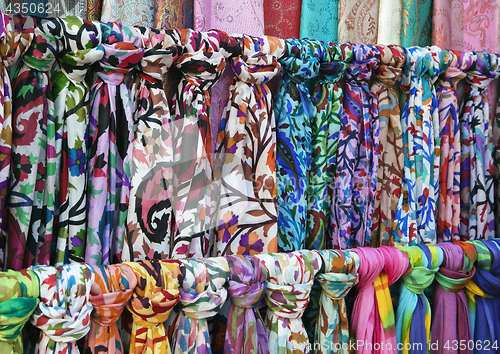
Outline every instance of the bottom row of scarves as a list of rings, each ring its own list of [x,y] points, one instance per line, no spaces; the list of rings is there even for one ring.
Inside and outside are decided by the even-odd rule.
[[[129,351],[134,354],[213,353],[219,350],[225,353],[327,353],[370,352],[435,353],[496,352],[500,330],[500,240],[472,241],[401,247],[360,248],[352,250],[299,251],[288,253],[179,260],[159,260],[132,262],[105,266],[70,264],[57,267],[37,266],[19,272],[10,270],[0,273],[0,347],[3,353],[19,353],[23,352],[76,354],[84,347],[86,353],[107,352],[117,354]],[[222,313],[228,322],[222,326],[213,319]],[[454,342],[466,341],[465,350]]]

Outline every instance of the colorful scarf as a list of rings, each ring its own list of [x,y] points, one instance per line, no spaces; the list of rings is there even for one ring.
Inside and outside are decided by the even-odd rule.
[[[124,308],[128,303],[132,296],[137,283],[136,276],[130,267],[124,264],[101,266],[94,266],[95,278],[91,290],[90,297],[90,301],[94,308],[91,318],[90,330],[89,334],[85,339],[85,348],[89,350],[91,354],[96,354],[102,351],[102,348],[107,348],[107,352],[111,354],[120,354],[125,352],[122,343],[119,330],[116,323],[120,317]]]
[[[94,24],[74,16],[59,19],[61,38],[64,38],[64,55],[58,57],[59,68],[52,75],[51,79],[53,87],[54,103],[54,116],[56,128],[55,135],[57,161],[47,166],[48,170],[54,171],[53,175],[47,173],[46,184],[55,177],[55,182],[58,193],[59,216],[57,230],[57,241],[55,261],[56,265],[70,262],[83,262],[85,247],[86,217],[86,174],[87,156],[86,135],[88,123],[88,113],[89,87],[85,80],[88,71],[94,63],[102,59],[104,52],[96,47],[100,44],[101,34]]]
[[[185,270],[185,276],[180,287],[180,301],[182,305],[181,311],[176,320],[172,341],[173,353],[179,353],[192,354],[200,352],[210,354],[212,353],[211,344],[209,336],[208,318],[213,317],[220,309],[224,304],[227,298],[227,291],[224,286],[229,276],[229,264],[223,257],[214,258],[199,260],[194,259],[182,260]]]
[[[11,354],[23,354],[23,342],[21,332],[24,326],[40,302],[39,298],[40,284],[39,279],[33,271],[29,270],[16,271],[8,270],[0,274],[0,283],[1,287],[0,298],[0,349],[2,353]]]
[[[230,89],[229,99],[222,118],[216,144],[216,150],[214,160],[214,178],[220,182],[220,188],[212,190],[213,200],[219,205],[213,205],[218,214],[217,233],[213,255],[239,254],[244,255],[277,252],[276,163],[276,129],[270,90],[266,83],[281,70],[275,56],[280,57],[285,48],[284,41],[271,37],[261,38],[242,36],[242,55],[231,60],[231,67],[235,74]]]
[[[51,261],[51,251],[55,237],[53,231],[56,208],[56,190],[55,179],[57,171],[53,169],[56,157],[55,139],[54,98],[49,73],[55,64],[56,58],[63,48],[61,39],[50,33],[52,20],[38,19],[39,23],[35,26],[33,41],[23,57],[23,63],[13,75],[13,97],[12,101],[13,123],[12,147],[8,211],[8,241],[7,268],[18,270],[37,264],[48,265]],[[33,19],[28,19],[24,26],[33,25]]]
[[[338,12],[339,10],[338,39],[339,42],[346,42],[361,43],[369,45],[377,43],[379,10],[379,0],[339,0]]]
[[[94,281],[94,270],[90,265],[70,264],[57,267],[37,266],[31,268],[40,280],[40,297],[41,301],[31,318],[31,323],[41,330],[35,349],[37,354],[57,354],[61,353],[74,354],[80,354],[76,341],[86,336],[90,329],[90,319],[93,307],[89,300],[91,288]]]
[[[404,176],[395,219],[395,225],[393,233],[395,243],[404,245],[436,242],[436,213],[439,188],[440,146],[438,103],[434,83],[441,73],[445,71],[451,60],[449,53],[436,47],[423,48],[417,47],[407,48],[407,64],[401,78],[401,86],[404,92],[409,94],[403,110],[401,122],[403,131],[403,145],[405,150],[404,163]]]
[[[175,28],[193,28],[193,0],[172,1],[166,0],[157,0],[157,11],[155,16],[154,27],[166,29]]]
[[[346,71],[346,77],[343,106],[344,106],[338,143],[336,173],[334,184],[336,201],[332,209],[335,216],[334,222],[333,246],[342,249],[370,245],[371,223],[373,216],[378,164],[379,133],[378,104],[374,94],[369,89],[369,81],[373,71],[378,67],[380,60],[380,53],[376,47],[365,45],[353,45],[354,60],[350,64]]]
[[[179,288],[184,270],[181,262],[174,260],[168,261],[146,260],[144,261],[123,263],[130,267],[135,274],[137,281],[137,286],[131,300],[127,305],[127,309],[131,312],[133,319],[130,347],[130,354],[138,354],[171,353],[170,346],[165,330],[164,323],[168,318],[171,310],[178,302],[180,298]]]
[[[469,345],[464,349],[460,346],[456,351],[452,345],[451,350],[444,345],[447,342],[469,343],[472,339],[466,296],[463,290],[472,278],[476,270],[472,265],[472,270],[465,270],[465,257],[464,250],[459,245],[451,243],[442,243],[438,246],[443,250],[443,262],[438,272],[435,276],[437,283],[434,291],[432,305],[432,318],[431,335],[432,341],[439,344],[431,349],[431,353],[472,353],[472,349]]]
[[[277,153],[276,162],[278,206],[278,248],[279,252],[304,249],[307,235],[306,229],[307,219],[308,172],[311,168],[311,124],[315,114],[311,93],[307,84],[307,80],[317,77],[320,69],[320,61],[324,54],[325,50],[320,41],[298,40],[286,40],[287,50],[286,57],[280,60],[285,72],[274,102],[274,107],[277,124]]]
[[[99,63],[100,69],[97,73],[97,78],[91,90],[90,121],[88,128],[88,146],[87,232],[85,261],[90,264],[105,264],[120,262],[125,234],[125,220],[128,213],[128,202],[130,190],[131,167],[134,127],[133,117],[134,111],[133,94],[124,82],[126,77],[143,58],[142,39],[137,29],[113,23],[100,23],[102,34],[102,44],[97,48],[104,52],[104,58]]]
[[[0,139],[0,209],[2,212],[0,214],[0,269],[4,269],[6,258],[7,230],[8,226],[7,213],[7,192],[8,194],[12,143],[12,133],[13,125],[12,114],[13,104],[12,100],[13,90],[9,72],[12,67],[17,63],[19,59],[30,46],[34,36],[34,19],[30,17],[24,17],[20,15],[16,15],[9,17],[0,11],[0,54],[1,58],[0,91],[0,124],[1,128]]]
[[[114,21],[125,26],[143,26],[152,27],[155,19],[156,3],[154,0],[145,0],[130,2],[126,0],[102,0],[101,19],[99,20],[103,23]]]
[[[313,112],[314,116],[311,121],[311,170],[309,174],[308,186],[307,236],[305,245],[307,249],[319,249],[332,248],[331,235],[332,231],[330,226],[332,205],[335,201],[332,182],[336,172],[336,155],[343,107],[341,103],[343,92],[340,83],[344,73],[348,66],[348,62],[352,59],[352,47],[348,44],[339,44],[329,43],[323,45],[325,51],[320,63],[319,74],[311,91],[311,100],[315,110]]]
[[[440,247],[429,245],[414,246],[404,247],[398,246],[399,249],[407,253],[410,261],[411,271],[405,276],[402,279],[399,301],[396,316],[396,331],[397,343],[401,343],[402,350],[398,350],[399,354],[428,353],[428,344],[431,339],[431,309],[428,298],[423,293],[433,282],[436,274],[443,260],[443,252]]]
[[[398,95],[394,86],[401,74],[406,62],[405,48],[398,46],[377,46],[381,56],[379,67],[375,71],[376,81],[371,87],[371,91],[376,95],[378,106],[378,117],[380,126],[379,141],[379,155],[376,190],[375,192],[374,209],[372,224],[371,247],[375,247],[379,245],[393,245],[394,241],[392,237],[393,220],[395,216],[403,174],[404,156],[402,133]]]
[[[227,325],[225,342],[224,347],[224,354],[232,354],[236,353],[247,354],[264,354],[269,352],[268,347],[268,337],[260,314],[256,308],[259,304],[266,288],[267,270],[256,257],[234,256],[226,256],[230,272],[230,276],[228,282],[228,294],[231,301],[231,305],[227,319]]]
[[[493,151],[492,128],[490,121],[490,109],[485,90],[490,83],[500,76],[500,56],[483,52],[471,52],[472,62],[466,80],[469,85],[464,101],[463,111],[460,117],[461,137],[461,168],[464,176],[461,180],[461,208],[460,239],[465,240],[470,240],[482,238],[487,239],[495,237],[494,205],[493,164]]]
[[[338,34],[339,11],[338,0],[329,1],[327,0],[303,0],[301,9],[300,30],[300,38],[314,38],[314,39],[326,42],[337,42]]]
[[[321,354],[326,353],[330,353],[349,354],[349,328],[346,305],[344,298],[354,285],[355,286],[359,280],[358,272],[360,261],[358,254],[353,251],[344,251],[324,250],[319,251],[322,257],[324,266],[324,273],[316,275],[316,279],[320,284],[322,289],[319,301],[319,306],[315,323],[315,334],[313,352]],[[316,349],[316,342],[320,347]]]
[[[418,2],[411,0],[402,0],[401,37],[401,43],[397,43],[405,47],[416,46],[427,46],[431,45],[432,28],[433,0],[418,0]]]
[[[181,53],[180,37],[177,31],[173,30],[163,31],[142,27],[138,28],[141,35],[145,51],[144,56],[139,63],[138,75],[132,89],[135,95],[135,105],[134,120],[136,126],[133,150],[131,177],[131,188],[129,202],[130,206],[127,217],[126,226],[127,230],[121,259],[129,261],[143,259],[169,259],[171,254],[171,235],[174,219],[172,207],[173,191],[173,168],[172,119],[167,98],[163,86],[163,79],[169,69]]]
[[[281,0],[263,0],[264,8],[264,16],[265,34],[269,36],[274,36],[280,38],[300,38],[300,28],[301,6],[302,0],[291,0],[286,2],[286,3]]]

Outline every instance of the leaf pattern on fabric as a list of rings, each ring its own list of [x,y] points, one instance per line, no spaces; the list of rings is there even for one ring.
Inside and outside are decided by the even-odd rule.
[[[401,45],[405,47],[416,46],[431,46],[432,32],[433,0],[402,0],[401,19]]]
[[[124,82],[127,74],[133,71],[136,66],[143,58],[142,39],[137,29],[115,23],[100,23],[102,35],[102,43],[97,49],[104,52],[97,74],[97,78],[91,89],[90,98],[90,116],[88,130],[87,202],[87,227],[85,261],[93,265],[103,265],[120,262],[126,230],[125,220],[128,212],[131,176],[131,164],[133,148],[134,124],[133,118],[135,106],[132,92]]]

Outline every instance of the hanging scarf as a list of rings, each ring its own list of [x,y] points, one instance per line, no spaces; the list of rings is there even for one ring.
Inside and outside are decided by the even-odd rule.
[[[122,343],[119,330],[116,323],[132,296],[137,283],[136,276],[130,267],[124,264],[101,266],[94,266],[95,278],[91,290],[90,297],[90,301],[94,308],[91,318],[90,329],[89,335],[85,339],[85,347],[93,354],[99,353],[103,348],[107,348],[107,352],[111,354],[120,354],[125,352]]]
[[[409,257],[411,269],[408,275],[404,276],[402,279],[399,301],[396,316],[396,331],[397,343],[401,343],[402,349],[397,351],[401,354],[427,353],[428,344],[431,339],[430,335],[431,319],[431,310],[429,302],[424,292],[433,282],[436,274],[443,260],[443,251],[438,247],[431,245],[419,245],[421,246],[397,247],[402,251],[406,252]]]
[[[166,29],[173,28],[193,28],[193,0],[185,0],[172,2],[167,0],[158,0],[157,5],[157,11],[155,16],[154,27]]]
[[[90,329],[90,318],[93,308],[89,300],[91,288],[94,281],[94,272],[92,266],[77,264],[58,266],[60,267],[36,266],[31,268],[40,280],[40,297],[41,301],[31,318],[31,323],[41,330],[35,349],[37,354],[56,354],[60,353],[79,354],[80,352],[76,342],[87,335]]]
[[[232,354],[236,353],[247,354],[263,354],[268,353],[268,337],[260,314],[256,308],[258,306],[266,288],[267,271],[259,259],[255,257],[235,256],[226,256],[230,272],[230,276],[228,282],[228,294],[231,301],[227,323],[226,335],[224,347],[224,354]]]
[[[339,81],[341,80],[349,62],[352,58],[352,46],[347,44],[322,43],[325,51],[320,63],[319,74],[316,79],[313,88],[310,92],[311,96],[311,101],[314,107],[313,116],[311,123],[311,170],[308,181],[307,237],[305,245],[307,249],[320,249],[331,248],[331,235],[332,231],[330,226],[332,203],[336,202],[333,196],[332,181],[335,175],[336,155],[342,112],[343,108],[341,102],[343,94]]]
[[[333,246],[341,249],[369,245],[371,232],[371,221],[373,217],[375,191],[377,179],[379,134],[378,106],[374,95],[369,89],[368,82],[372,76],[372,71],[378,67],[380,59],[380,53],[376,47],[365,45],[353,45],[354,60],[350,64],[346,71],[346,80],[344,94],[344,107],[338,144],[336,172],[334,185],[336,198],[335,207],[331,207],[335,214],[334,225]]]
[[[464,100],[463,112],[460,117],[461,137],[461,169],[465,175],[461,182],[461,210],[460,239],[465,240],[470,240],[482,238],[489,239],[495,236],[494,206],[493,165],[493,151],[492,128],[490,121],[490,109],[485,90],[490,83],[500,76],[500,57],[484,52],[471,52],[472,62],[466,78],[469,87]]]
[[[4,269],[6,259],[7,228],[8,224],[7,213],[7,195],[9,184],[9,178],[11,157],[12,131],[13,127],[12,114],[13,104],[12,99],[13,91],[9,71],[17,63],[19,59],[29,47],[33,39],[35,26],[33,18],[16,15],[10,17],[0,12],[0,53],[1,57],[0,92],[0,124],[1,128],[0,139],[0,209],[2,212],[0,214],[0,269]]]
[[[439,123],[438,104],[435,88],[433,84],[450,63],[451,57],[448,52],[435,47],[424,48],[416,47],[407,48],[407,64],[401,78],[401,87],[405,93],[409,93],[402,115],[403,145],[405,150],[404,163],[404,175],[395,218],[395,225],[393,233],[395,243],[404,245],[436,242],[436,205],[439,193],[439,175],[440,153]]]
[[[402,0],[379,0],[378,28],[377,43],[387,45],[393,44],[400,45],[401,40]]]
[[[185,48],[184,53],[174,65],[182,72],[183,76],[179,84],[174,101],[175,120],[173,124],[174,172],[174,203],[175,223],[173,233],[172,258],[202,257],[207,252],[209,233],[214,212],[210,207],[212,171],[211,158],[211,137],[209,113],[210,97],[210,89],[220,76],[225,64],[221,46],[229,41],[228,37],[225,33],[217,31],[198,32],[189,29],[181,31],[181,39]]]
[[[219,205],[214,206],[218,213],[217,238],[213,255],[239,254],[246,255],[277,252],[276,167],[275,147],[276,143],[276,130],[270,91],[266,83],[281,70],[275,56],[280,57],[285,47],[283,41],[273,37],[258,37],[242,36],[242,55],[231,60],[231,66],[236,76],[232,81],[228,103],[224,111],[217,140],[214,167],[215,180],[220,180],[220,190],[213,190],[212,194]]]
[[[377,43],[379,10],[379,0],[339,0],[339,13],[338,36],[338,41],[343,42],[363,43],[368,45]],[[320,18],[324,15],[322,14]]]
[[[314,39],[326,42],[337,42],[338,34],[339,12],[338,0],[331,1],[323,0],[302,0],[300,24],[300,38],[314,38]]]
[[[90,119],[88,130],[88,154],[87,227],[85,261],[90,264],[106,264],[120,262],[125,234],[125,221],[128,210],[128,202],[130,190],[131,165],[134,128],[133,115],[134,109],[133,94],[124,81],[126,77],[143,58],[142,39],[137,29],[113,23],[100,23],[102,34],[102,44],[97,48],[105,53],[99,64],[100,69],[97,73],[97,78],[91,90]]]
[[[452,58],[449,66],[436,83],[437,98],[439,103],[440,147],[440,172],[439,183],[440,195],[438,203],[438,242],[448,242],[454,239],[460,239],[459,224],[460,226],[460,184],[461,178],[464,178],[469,171],[468,169],[461,174],[460,167],[460,125],[459,121],[460,109],[458,105],[458,94],[457,89],[460,81],[466,77],[464,70],[471,65],[471,58],[468,53],[458,52],[454,53],[450,52]]]
[[[379,139],[379,156],[373,218],[372,225],[371,248],[380,245],[393,245],[392,230],[403,174],[404,155],[400,114],[399,100],[394,86],[400,75],[406,62],[405,48],[398,46],[377,46],[381,56],[380,65],[375,71],[377,81],[371,86],[371,91],[376,95],[378,106],[378,116],[380,128]]]
[[[432,28],[433,0],[419,0],[416,2],[413,0],[402,0],[401,39],[401,43],[397,43],[405,47],[416,46],[427,46],[431,45]]]
[[[57,159],[55,164],[56,184],[59,194],[59,224],[57,230],[57,249],[55,259],[56,265],[71,262],[83,262],[85,249],[86,205],[86,168],[87,158],[86,133],[88,122],[88,111],[89,87],[85,80],[86,75],[90,67],[96,62],[102,59],[104,52],[97,47],[100,43],[100,32],[93,23],[83,20],[74,16],[59,19],[60,30],[64,45],[63,55],[58,57],[59,68],[52,75],[51,79],[53,87],[54,101],[54,118],[57,129],[56,134],[56,149]]]
[[[290,352],[296,354],[309,353],[311,346],[301,318],[309,302],[309,297],[314,277],[321,267],[322,263],[321,257],[317,251],[298,251],[290,253],[256,255],[268,270],[268,279],[265,299],[268,306],[266,318],[266,325],[269,338],[269,352],[279,354]]]
[[[285,71],[274,104],[277,125],[277,155],[276,159],[278,210],[278,248],[279,252],[304,249],[306,239],[308,181],[307,175],[311,167],[311,122],[314,117],[315,109],[311,100],[311,93],[305,82],[318,76],[320,67],[320,61],[324,54],[324,48],[319,41],[299,40],[286,40],[287,49],[285,58],[279,60]]]
[[[0,284],[2,288],[0,299],[0,350],[6,354],[23,354],[23,342],[21,332],[25,324],[28,320],[39,303],[40,281],[34,272],[30,270],[26,270],[16,271],[8,270],[0,274]]]
[[[135,274],[137,281],[137,286],[131,300],[127,305],[127,309],[131,312],[133,319],[130,347],[130,354],[136,354],[171,353],[170,346],[165,330],[164,323],[168,318],[171,310],[179,301],[179,277],[183,272],[183,267],[180,261],[172,260],[168,261],[148,260],[136,262],[128,262],[124,264],[129,266]]]
[[[227,291],[224,286],[229,274],[229,264],[223,257],[214,258],[199,260],[194,259],[182,260],[182,262],[185,267],[185,276],[180,288],[180,301],[182,305],[181,311],[176,320],[172,341],[173,353],[179,353],[192,354],[200,352],[211,354],[212,352],[209,334],[208,319],[216,314],[224,304],[227,298]]]
[[[101,16],[100,21],[103,23],[114,21],[125,26],[139,26],[152,27],[154,22],[156,7],[156,2],[153,0],[144,0],[132,2],[125,0],[102,0]]]
[[[102,1],[103,0],[87,0],[87,19],[90,21],[98,21],[101,19]]]
[[[55,141],[54,98],[49,74],[62,47],[61,40],[50,33],[53,23],[49,20],[39,19],[38,25],[34,30],[33,42],[23,57],[23,62],[14,75],[12,108],[13,112],[13,130],[8,212],[8,241],[7,268],[18,270],[37,264],[49,265],[50,261],[52,244],[55,239],[53,232],[56,194],[55,178],[57,171],[53,169],[56,156]]]
[[[438,272],[435,276],[437,283],[434,291],[432,305],[432,320],[431,335],[432,341],[438,343],[437,348],[432,348],[431,353],[472,353],[472,349],[468,345],[464,350],[460,345],[456,350],[452,345],[451,349],[443,345],[447,342],[469,343],[472,337],[466,298],[463,290],[476,271],[473,266],[471,271],[466,271],[465,267],[465,255],[463,249],[458,245],[450,243],[442,243],[438,246],[443,250],[443,262]]]
[[[134,121],[136,125],[135,136],[133,144],[133,151],[131,175],[131,188],[129,202],[130,206],[127,217],[126,225],[127,231],[122,255],[123,259],[129,261],[143,259],[170,259],[170,246],[172,226],[174,220],[172,208],[173,190],[173,157],[171,116],[168,101],[164,90],[162,81],[169,68],[178,57],[182,50],[178,33],[174,30],[162,31],[141,27],[140,31],[145,49],[144,56],[139,64],[138,75],[132,89],[135,95],[136,108],[134,114]]]
[[[299,38],[300,34],[301,0],[291,0],[285,3],[280,0],[263,0],[264,8],[264,15],[265,35],[274,36],[280,38]]]
[[[316,275],[316,279],[320,284],[322,289],[319,301],[319,308],[317,313],[314,344],[318,343],[320,347],[319,349],[314,348],[314,353],[330,353],[349,354],[349,328],[345,298],[350,289],[357,284],[359,280],[358,271],[360,263],[359,257],[357,253],[353,251],[344,251],[324,250],[320,252],[325,267],[324,273]]]

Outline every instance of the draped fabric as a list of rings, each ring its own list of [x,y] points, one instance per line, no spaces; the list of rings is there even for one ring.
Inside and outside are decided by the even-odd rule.
[[[0,48],[1,62],[0,85],[3,88],[0,91],[0,123],[1,127],[0,138],[0,210],[3,210],[0,214],[0,269],[4,269],[6,258],[8,216],[7,211],[7,194],[9,187],[9,181],[12,143],[13,135],[12,136],[13,122],[12,118],[13,110],[13,89],[9,71],[19,60],[30,45],[33,39],[35,23],[33,18],[19,15],[14,15],[10,17],[0,11]]]
[[[256,309],[265,293],[267,276],[267,270],[262,264],[259,258],[253,257],[240,256],[226,256],[227,261],[230,273],[227,289],[231,304],[227,320],[226,335],[224,345],[224,353],[227,354],[239,353],[244,354],[264,354],[269,352],[268,347],[268,337],[260,314]]]
[[[409,93],[402,115],[401,121],[403,133],[404,159],[404,175],[395,220],[395,226],[393,233],[395,243],[404,244],[435,243],[437,239],[436,230],[436,218],[437,202],[439,194],[440,147],[438,102],[436,96],[436,91],[433,84],[446,69],[452,59],[449,53],[436,47],[423,48],[417,47],[407,48],[407,63],[401,78],[401,87],[405,93]]]
[[[302,0],[292,0],[284,3],[280,0],[263,0],[264,12],[264,16],[265,34],[269,36],[274,36],[280,38],[300,38],[300,26],[301,8]]]
[[[337,149],[336,174],[334,181],[335,194],[334,205],[332,203],[333,247],[347,248],[364,246],[370,244],[371,224],[373,217],[378,165],[379,135],[378,104],[375,95],[369,90],[369,81],[374,70],[378,67],[380,60],[380,52],[376,47],[367,45],[353,45],[353,59],[346,71],[346,79],[344,92],[343,111]]]
[[[311,101],[314,108],[311,123],[311,172],[308,179],[307,216],[307,236],[305,244],[307,249],[320,249],[331,248],[331,214],[332,204],[336,202],[333,193],[332,182],[335,176],[336,162],[336,156],[342,112],[342,102],[343,92],[340,86],[340,81],[352,57],[352,47],[348,44],[339,44],[329,43],[328,45],[323,44],[325,51],[320,62],[319,74],[311,91]]]
[[[451,243],[443,243],[438,246],[443,250],[443,262],[438,272],[435,277],[437,283],[434,291],[432,305],[432,317],[431,336],[433,341],[440,343],[452,342],[456,341],[469,343],[472,338],[466,297],[463,290],[476,271],[474,267],[470,270],[465,270],[465,257],[464,250],[459,245]],[[433,353],[473,353],[469,347],[465,350],[454,350],[454,348],[449,349],[438,344],[438,348],[430,350]]]
[[[87,0],[87,19],[90,21],[99,21],[101,18],[102,4],[102,0]]]
[[[89,68],[96,62],[102,59],[104,52],[97,47],[101,41],[100,32],[94,24],[74,16],[59,19],[60,32],[64,47],[64,54],[58,57],[59,68],[53,73],[51,78],[54,98],[54,118],[56,126],[55,136],[57,160],[55,164],[56,172],[56,183],[59,201],[54,203],[58,204],[57,249],[55,259],[55,265],[71,262],[83,262],[85,247],[86,217],[86,169],[87,159],[86,132],[88,124],[88,117],[89,87],[85,80]],[[50,182],[47,177],[46,183]]]
[[[157,3],[157,10],[155,15],[154,26],[156,28],[193,28],[193,0],[172,1],[166,0],[159,0]]]
[[[85,261],[93,265],[115,263],[120,261],[125,235],[125,221],[128,211],[130,188],[134,125],[133,117],[134,111],[133,93],[124,82],[126,75],[143,59],[142,38],[137,29],[113,23],[100,23],[102,35],[102,44],[97,48],[105,53],[99,63],[99,69],[96,80],[92,87],[90,95],[90,116],[88,130],[88,144],[87,227]]]
[[[100,21],[105,22],[116,22],[128,26],[141,26],[152,27],[154,23],[156,3],[152,0],[138,0],[133,2],[125,0],[102,0],[101,16]]]
[[[378,34],[376,43],[381,44],[388,45],[392,44],[397,45],[401,44],[401,32],[402,10],[402,0],[379,0],[378,27]]]
[[[277,251],[276,164],[276,128],[270,90],[266,83],[278,73],[280,68],[275,56],[279,57],[285,48],[283,41],[273,37],[260,38],[243,36],[242,55],[231,60],[231,66],[236,76],[230,87],[230,96],[222,118],[216,144],[214,167],[214,179],[219,180],[220,189],[214,189],[212,195],[218,205],[214,205],[217,213],[217,233],[213,255],[239,254],[250,255]],[[264,54],[263,52],[275,53],[275,55]]]
[[[420,246],[398,247],[408,254],[410,263],[411,271],[403,277],[400,292],[399,303],[396,315],[396,331],[397,343],[402,343],[403,350],[400,353],[427,353],[428,344],[431,339],[431,310],[429,301],[424,294],[425,289],[429,287],[433,282],[436,274],[443,260],[443,251],[438,247],[431,245],[418,245]],[[421,345],[421,351],[417,350],[419,345]],[[406,344],[413,343],[413,351],[411,345]]]
[[[395,216],[403,175],[404,155],[398,94],[394,86],[401,74],[406,61],[406,56],[404,48],[399,46],[376,46],[381,56],[379,67],[375,71],[376,82],[370,87],[377,100],[378,108],[378,118],[380,127],[379,136],[379,155],[376,187],[370,244],[373,248],[379,245],[394,245],[392,234],[393,222]]]
[[[339,0],[339,10],[338,41],[343,42],[348,42],[368,44],[377,44],[379,9],[379,0]]]
[[[280,83],[279,90],[274,102],[274,108],[277,124],[277,155],[276,160],[278,216],[278,248],[280,252],[304,249],[307,235],[306,231],[308,207],[308,179],[307,175],[311,167],[311,142],[312,136],[311,125],[315,115],[315,108],[312,102],[312,96],[309,88],[306,84],[307,80],[315,78],[319,75],[320,62],[325,50],[320,41],[301,40],[286,40],[288,57],[279,60],[285,71],[283,78]]]
[[[422,46],[422,47],[431,45],[433,6],[433,0],[419,0],[418,2],[413,0],[402,0],[401,37],[401,45],[405,47],[416,46]]]
[[[163,261],[155,260],[146,260],[137,262],[130,262],[124,263],[130,267],[135,275],[137,281],[137,285],[130,301],[127,305],[127,309],[131,312],[133,319],[130,346],[130,354],[136,354],[171,353],[170,346],[166,333],[164,322],[168,319],[171,309],[180,301],[180,293],[179,288],[184,270],[182,263],[176,260]]]
[[[180,300],[182,307],[175,323],[172,345],[174,353],[212,353],[211,342],[209,336],[208,318],[215,316],[224,304],[228,294],[225,284],[229,274],[229,263],[225,258],[220,257],[198,260],[194,259],[182,260],[185,270],[185,275],[180,287]]]
[[[181,39],[184,46],[184,54],[175,62],[175,67],[182,72],[183,77],[178,86],[174,102],[175,119],[173,123],[174,175],[174,223],[172,251],[172,258],[201,257],[207,253],[209,232],[214,218],[214,212],[211,208],[211,184],[212,176],[211,153],[211,136],[209,112],[210,98],[210,89],[220,76],[225,64],[225,60],[222,53],[224,45],[229,42],[226,34],[218,31],[198,32],[189,29],[181,31]]]
[[[314,343],[319,343],[320,347],[315,353],[337,353],[346,354],[350,351],[346,348],[349,344],[349,327],[345,297],[348,293],[359,281],[358,271],[360,263],[359,255],[356,252],[347,250],[343,251],[337,250],[320,250],[324,266],[324,273],[318,274],[316,278],[320,285],[322,290],[321,292],[315,325],[315,334]]]
[[[301,8],[300,29],[300,38],[314,38],[314,39],[326,42],[337,42],[338,37],[339,11],[338,0],[329,1],[327,0],[303,0]]]
[[[51,260],[51,249],[55,240],[54,227],[56,192],[55,180],[57,171],[53,168],[56,161],[55,146],[56,140],[55,133],[56,129],[54,117],[54,97],[49,72],[55,63],[56,58],[63,48],[61,39],[49,33],[54,24],[57,33],[57,24],[50,20],[38,19],[39,23],[34,29],[33,41],[23,57],[22,64],[13,75],[13,96],[12,103],[13,127],[8,208],[8,241],[7,268],[18,270],[37,264],[48,265]],[[24,26],[33,26],[33,20],[28,17]]]
[[[461,163],[460,126],[459,118],[460,112],[457,89],[459,84],[466,76],[464,69],[470,65],[470,57],[468,53],[450,52],[451,58],[450,65],[435,84],[438,102],[440,138],[440,165],[439,188],[440,193],[438,203],[437,238],[438,242],[448,242],[454,239],[460,240],[460,187],[461,179],[467,175],[468,169],[461,174]]]
[[[500,57],[486,52],[471,52],[472,62],[468,71],[466,81],[470,85],[465,95],[462,113],[460,117],[461,141],[461,168],[462,172],[461,187],[461,203],[460,236],[462,240],[469,240],[479,238],[489,239],[495,237],[494,204],[494,184],[492,126],[490,122],[490,109],[485,90],[489,83],[500,76]]]
[[[144,49],[144,56],[139,63],[138,76],[132,88],[136,102],[134,114],[135,130],[131,174],[131,185],[129,202],[130,206],[127,217],[126,226],[127,231],[123,250],[122,259],[129,261],[143,259],[170,259],[171,252],[172,226],[174,222],[174,217],[172,208],[173,192],[173,141],[172,118],[170,113],[169,104],[163,86],[163,79],[170,67],[182,51],[179,34],[174,30],[158,30],[142,27],[138,29],[141,33]]]
[[[322,260],[320,254],[316,251],[296,251],[291,253],[273,254],[262,254],[257,256],[269,272],[265,298],[268,308],[266,316],[266,325],[269,338],[269,352],[280,354],[290,352],[297,354],[310,352],[310,342],[301,317],[309,302],[309,298],[315,275],[322,266]]]
[[[98,266],[93,267],[95,275],[94,283],[91,288],[90,301],[94,308],[94,310],[91,316],[90,331],[85,341],[85,348],[89,350],[92,354],[100,353],[105,347],[105,351],[111,354],[120,354],[125,352],[120,336],[120,332],[116,323],[132,296],[137,284],[137,279],[132,269],[123,263],[118,265]]]
[[[40,282],[35,273],[31,270],[24,270],[18,271],[8,270],[0,274],[0,283],[1,287],[0,296],[0,349],[3,353],[10,354],[23,354],[23,342],[21,332],[24,326],[40,302],[39,298]]]
[[[35,266],[31,268],[40,280],[40,297],[41,301],[31,318],[31,323],[41,330],[35,349],[35,353],[46,354],[55,354],[59,353],[80,354],[79,348],[76,342],[84,337],[90,331],[90,318],[93,308],[89,300],[91,288],[94,281],[94,272],[92,266],[77,264],[70,264],[57,267],[43,266]]]

